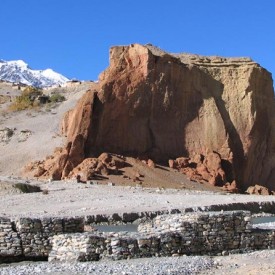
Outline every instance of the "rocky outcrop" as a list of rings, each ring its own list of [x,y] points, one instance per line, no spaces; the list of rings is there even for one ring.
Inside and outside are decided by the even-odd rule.
[[[194,156],[194,158],[192,159],[184,157],[177,158],[176,160],[169,160],[168,164],[169,164],[170,168],[174,168],[187,175],[189,178],[191,180],[203,183],[207,182],[215,186],[222,186],[227,183],[226,174],[222,166],[222,160],[220,155],[216,152],[212,152],[204,156],[200,154]]]
[[[119,174],[121,169],[128,165],[123,157],[113,154],[103,153],[97,158],[86,158],[82,161],[67,174],[66,178],[76,179],[80,182],[86,182],[89,180],[98,179],[102,179],[111,174]],[[33,177],[38,177],[49,178],[54,180],[58,180],[63,177],[60,167],[66,167],[66,162],[69,152],[68,148],[63,149],[61,148],[56,148],[54,156],[49,156],[46,160],[40,161],[36,161],[32,162],[25,167],[26,173],[30,173],[31,171]]]
[[[69,173],[68,177],[73,178],[80,177],[80,180],[85,182],[86,181],[91,180],[97,178],[101,178],[110,174],[118,174],[120,169],[127,165],[126,164],[125,159],[122,157],[111,154],[106,153],[102,153],[98,158],[87,158],[85,159]]]
[[[234,179],[238,187],[245,191],[248,186],[258,183],[271,189],[275,188],[274,124],[275,120],[274,95],[271,74],[249,58],[231,58],[209,57],[183,54],[171,55],[150,45],[135,45],[114,47],[110,51],[110,67],[99,77],[99,88],[95,91],[89,91],[80,101],[75,109],[66,114],[63,123],[63,133],[68,137],[68,144],[56,160],[54,167],[47,168],[44,175],[56,174],[58,178],[65,177],[86,158],[98,156],[103,152],[108,152],[136,156],[145,155],[156,162],[166,161],[180,157],[193,158],[198,155],[207,156],[213,152],[218,154],[211,157],[211,165],[207,168],[208,163],[204,161],[199,169],[202,174],[206,167],[212,178],[219,175],[221,181],[231,183]]]
[[[251,195],[270,195],[271,193],[266,187],[259,185],[256,184],[255,186],[251,186],[246,190],[246,194],[247,193]],[[272,193],[273,195],[273,192]]]

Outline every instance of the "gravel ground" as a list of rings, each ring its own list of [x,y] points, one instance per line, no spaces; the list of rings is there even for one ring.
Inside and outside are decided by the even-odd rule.
[[[104,260],[99,262],[79,263],[72,264],[66,263],[46,263],[48,262],[31,263],[27,262],[23,263],[9,265],[0,267],[0,274],[2,275],[45,274],[89,274],[114,274],[119,275],[126,274],[130,275],[147,274],[160,274],[196,274],[201,271],[205,271],[214,266],[213,260],[208,257],[191,257],[183,256],[181,257],[173,257],[123,260],[119,261]]]
[[[38,193],[22,193],[24,194],[13,193],[1,195],[1,181],[9,182],[13,184],[16,182],[24,182],[24,180],[9,179],[6,177],[0,177],[0,216],[13,217],[23,216],[36,217],[59,216],[59,217],[72,216],[79,216],[99,214],[107,214],[131,212],[182,209],[189,207],[193,208],[218,204],[225,204],[255,202],[266,202],[264,201],[274,202],[275,196],[264,196],[218,193],[220,192],[195,191],[179,189],[165,189],[98,185],[94,185],[60,181],[51,183],[45,182],[31,182],[44,189],[48,190],[48,194]]]
[[[213,258],[214,262],[210,268],[206,273],[202,272],[199,274],[223,275],[229,275],[233,274],[242,275],[275,275],[275,250],[263,250],[261,251],[257,251],[249,253],[215,257]]]
[[[0,265],[0,275],[7,275],[46,274],[65,275],[86,274],[103,275],[107,274],[120,275],[173,275],[197,274],[204,275],[229,275],[233,274],[240,275],[275,275],[275,250],[264,250],[250,253],[211,257],[207,256],[191,256],[171,257],[136,259],[116,261],[108,260],[102,260],[98,262],[74,263],[59,263],[37,262],[25,262],[9,264],[4,264]]]

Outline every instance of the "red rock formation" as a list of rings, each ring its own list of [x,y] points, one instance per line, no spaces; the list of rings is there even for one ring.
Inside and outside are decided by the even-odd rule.
[[[164,52],[152,46],[135,45],[114,47],[110,51],[110,67],[101,74],[98,91],[90,91],[83,97],[74,110],[66,115],[63,124],[63,132],[68,136],[68,145],[55,161],[54,169],[50,167],[45,174],[54,174],[58,177],[67,177],[72,170],[86,158],[97,156],[103,152],[109,152],[128,155],[145,155],[157,162],[184,156],[190,158],[205,156],[210,152],[217,152],[220,158],[216,159],[216,155],[209,156],[198,168],[203,180],[209,173],[204,173],[207,169],[212,176],[207,181],[225,181],[225,174],[228,182],[236,180],[237,186],[243,189],[258,182],[272,189],[275,189],[274,129],[275,113],[272,80],[270,73],[248,58],[232,58],[208,57],[181,54],[173,55]]]
[[[246,194],[247,193],[251,195],[270,195],[271,193],[266,187],[259,185],[256,184],[255,186],[251,186],[246,190]]]
[[[239,193],[239,188],[238,190],[237,186],[235,179],[232,183],[227,182],[222,188],[224,191],[227,191],[231,193]]]
[[[203,183],[204,182],[208,182],[215,186],[220,186],[224,185],[227,181],[225,172],[222,166],[222,160],[220,155],[216,152],[210,152],[206,156],[200,155],[196,155],[191,161],[189,158],[183,157],[178,158],[175,160],[169,160],[168,164],[170,168],[176,169],[187,175],[191,180]]]

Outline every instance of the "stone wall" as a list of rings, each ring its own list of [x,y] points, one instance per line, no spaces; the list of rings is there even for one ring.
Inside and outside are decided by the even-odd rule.
[[[152,221],[140,224],[137,231],[144,233],[161,233],[178,232],[183,234],[205,236],[211,236],[224,235],[228,236],[237,233],[250,232],[250,227],[251,213],[248,211],[231,211],[225,212],[198,212],[181,214],[167,215],[162,215],[155,217]]]
[[[260,249],[275,249],[275,230],[256,230],[251,227],[251,214],[247,211],[232,211],[230,212],[200,212],[177,214],[161,215],[139,225],[138,232],[120,232],[114,233],[90,232],[84,232],[84,225],[89,219],[79,218],[45,218],[41,219],[21,218],[13,220],[4,217],[0,218],[0,262],[32,259],[47,259],[51,261],[92,261],[104,258],[110,258],[116,260],[141,257],[187,255],[222,255]]]
[[[22,249],[21,240],[19,234],[14,230],[11,222],[10,219],[9,219],[2,217],[0,219],[0,257],[5,257],[14,256],[14,257],[22,255]]]
[[[251,216],[250,212],[242,211],[236,211],[234,212],[190,213],[186,214],[164,215],[156,217],[152,222],[148,222],[139,226],[139,232],[135,233],[122,232],[116,233],[101,233],[97,232],[80,234],[69,234],[54,236],[52,240],[52,249],[49,255],[49,261],[85,261],[91,259],[98,259],[109,257],[115,260],[134,258],[158,256],[193,255],[222,255],[253,250],[275,248],[275,233],[271,230],[253,230],[250,223]]]
[[[22,259],[30,259],[47,258],[50,250],[51,250],[51,237],[58,234],[78,232],[83,232],[84,228],[84,218],[45,218],[41,219],[21,218],[13,220],[1,217],[0,220],[0,262],[7,261],[12,261],[11,257],[16,257]]]
[[[195,207],[186,208],[180,209],[176,209],[153,211],[116,213],[109,215],[101,214],[93,215],[89,215],[85,216],[85,223],[88,224],[105,224],[103,223],[117,224],[132,223],[138,219],[146,219],[151,220],[157,216],[174,214],[187,213],[201,212],[220,211],[234,211],[243,210],[250,211],[253,213],[261,213],[263,212],[268,213],[275,214],[275,202],[271,201],[261,202],[249,202],[241,203],[219,204],[215,204],[207,206]]]

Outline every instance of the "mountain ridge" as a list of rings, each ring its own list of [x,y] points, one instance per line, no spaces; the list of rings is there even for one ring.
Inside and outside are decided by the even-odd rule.
[[[56,72],[49,68],[44,70],[35,70],[31,69],[27,63],[22,60],[17,60],[7,61],[0,59],[0,80],[14,83],[18,83],[36,87],[39,88],[45,88],[58,85],[61,85],[70,80],[62,75]]]

